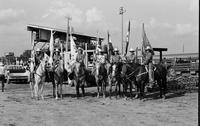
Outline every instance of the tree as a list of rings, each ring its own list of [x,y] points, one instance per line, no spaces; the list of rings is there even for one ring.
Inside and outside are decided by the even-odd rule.
[[[30,59],[28,58],[31,58],[31,50],[25,50],[20,56],[20,60],[24,60],[22,61],[26,62]]]

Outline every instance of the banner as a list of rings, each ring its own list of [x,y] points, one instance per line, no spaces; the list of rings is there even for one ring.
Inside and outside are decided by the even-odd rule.
[[[143,37],[142,46],[142,54],[144,58],[145,54],[145,49],[148,45],[150,47],[153,53],[154,56],[154,54],[153,49],[148,39],[144,29],[144,24],[143,22],[142,29],[143,27],[142,34],[142,39]]]
[[[128,26],[128,30],[126,38],[126,42],[125,51],[125,56],[127,54],[129,42],[130,40],[130,22],[129,20]]]
[[[71,52],[70,50],[71,54],[71,61],[75,61],[75,60],[77,53],[77,48],[73,38],[71,34],[70,35],[70,48]]]

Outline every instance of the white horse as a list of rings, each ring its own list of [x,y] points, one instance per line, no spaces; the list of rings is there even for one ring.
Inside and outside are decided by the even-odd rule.
[[[41,97],[43,99],[44,99],[43,94],[43,87],[45,79],[45,73],[46,65],[48,61],[49,57],[48,59],[48,55],[44,54],[44,57],[41,61],[40,59],[40,63],[35,73],[34,74],[34,82],[31,82],[30,85],[32,97],[36,96],[34,97],[37,99],[39,99]]]

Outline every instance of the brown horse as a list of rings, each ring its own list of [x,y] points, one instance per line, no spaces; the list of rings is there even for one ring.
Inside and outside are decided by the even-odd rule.
[[[129,69],[130,67],[128,69],[127,65],[124,65],[122,69],[122,73],[127,75],[126,76],[126,78],[132,81],[136,81],[137,92],[136,99],[139,93],[140,100],[141,99],[143,99],[145,95],[144,93],[145,85],[148,84],[149,79],[148,75],[148,71],[146,69],[144,65],[135,64],[132,70]],[[155,65],[154,74],[155,80],[156,80],[158,85],[160,89],[160,95],[161,99],[163,96],[165,99],[165,96],[167,88],[167,83],[166,85],[167,77],[167,69],[161,64],[157,64]],[[128,70],[129,70],[128,74],[126,73],[127,71]]]
[[[72,71],[74,76],[74,81],[76,89],[76,94],[78,99],[79,95],[79,87],[81,87],[83,97],[85,95],[85,91],[84,87],[86,82],[85,79],[86,72],[84,67],[82,63],[78,62],[75,62],[72,67]]]
[[[97,98],[99,98],[100,94],[99,86],[101,85],[103,94],[103,98],[107,97],[106,96],[106,91],[107,77],[107,70],[104,64],[98,63],[96,63],[95,72],[95,78],[97,86],[97,92],[98,90],[97,94]]]
[[[136,77],[132,74],[135,74],[136,71],[135,71],[138,66],[140,66],[139,64],[131,63],[123,63],[121,72],[121,76],[123,88],[123,95],[127,96],[125,95],[127,95],[127,90],[129,85],[130,93],[131,99],[132,97],[132,91],[133,85],[136,85]]]
[[[64,79],[64,69],[63,62],[64,61],[60,60],[59,64],[53,68],[54,70],[53,74],[54,73],[55,87],[55,92],[54,90],[55,94],[57,100],[58,98],[58,94],[60,94],[60,96],[61,100],[63,98],[62,95],[62,87]],[[60,93],[59,92],[60,90]]]
[[[115,95],[117,99],[117,95],[121,95],[121,91],[120,93],[121,87],[121,82],[122,84],[121,77],[121,71],[122,63],[116,63],[112,65],[111,68],[110,73],[108,75],[108,80],[110,89],[109,90],[109,95],[111,99],[112,87],[114,83],[115,89]],[[117,86],[118,88],[118,94],[117,91]]]

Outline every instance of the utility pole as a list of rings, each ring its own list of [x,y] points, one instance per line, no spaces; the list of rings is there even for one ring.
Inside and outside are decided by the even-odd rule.
[[[68,50],[69,40],[69,21],[73,19],[69,16],[66,17],[67,21],[67,27],[66,40],[66,52],[68,52],[69,48]]]
[[[127,11],[123,8],[125,7],[120,7],[119,12],[119,13],[121,16],[121,24],[122,30],[121,28],[122,32],[121,30],[122,43],[121,44],[122,48],[121,52],[122,51],[121,53],[123,54],[123,42],[124,44],[123,35],[123,14]]]

